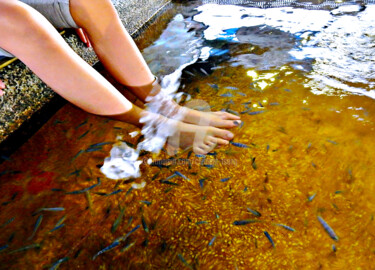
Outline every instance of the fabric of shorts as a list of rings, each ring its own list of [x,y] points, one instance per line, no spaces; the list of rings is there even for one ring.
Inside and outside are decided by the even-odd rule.
[[[18,0],[32,7],[42,14],[43,16],[47,18],[49,22],[57,28],[79,28],[72,17],[69,6],[69,0]],[[12,57],[14,56],[0,48],[0,57]]]

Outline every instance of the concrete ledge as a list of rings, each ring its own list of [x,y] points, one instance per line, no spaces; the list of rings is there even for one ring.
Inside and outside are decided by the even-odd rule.
[[[20,127],[22,123],[28,119],[50,101],[56,94],[46,85],[21,62],[18,60],[13,63],[0,70],[0,78],[6,84],[5,93],[0,99],[0,142],[3,142],[9,135]],[[151,19],[171,1],[169,0],[112,0],[126,29],[131,33],[133,37],[138,35],[138,31]],[[69,31],[63,36],[72,49],[91,65],[94,65],[98,60],[93,50],[85,47],[83,43],[79,41],[76,35]]]

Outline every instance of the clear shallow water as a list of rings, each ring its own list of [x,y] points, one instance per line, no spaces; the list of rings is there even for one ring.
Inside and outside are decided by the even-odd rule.
[[[373,93],[373,53],[366,41],[374,38],[370,5],[360,13],[333,15],[328,11],[310,11],[299,9],[259,9],[230,6],[213,7],[205,5],[196,10],[184,9],[184,14],[196,14],[191,18],[178,16],[165,31],[182,39],[170,39],[167,34],[143,52],[156,74],[161,76],[169,74],[183,65],[190,63],[182,72],[181,89],[194,99],[206,101],[213,110],[235,111],[241,115],[244,125],[234,130],[236,144],[216,150],[214,154],[202,157],[186,152],[172,159],[163,152],[158,156],[142,153],[141,179],[116,182],[103,177],[99,168],[119,135],[130,145],[140,142],[139,136],[132,138],[127,134],[135,129],[128,125],[89,115],[67,104],[28,143],[1,165],[0,260],[5,269],[37,269],[50,266],[62,259],[60,268],[168,269],[185,268],[197,269],[371,269],[375,257],[374,198],[374,135],[375,111]],[[317,218],[322,217],[338,236],[332,239]],[[130,185],[143,182],[147,183],[143,189],[133,190]],[[64,207],[58,211],[37,211],[47,207]],[[170,177],[177,171],[185,176]],[[149,157],[158,163],[147,164]],[[274,249],[265,232],[273,239]],[[34,234],[34,228],[39,219],[40,224]],[[53,231],[59,223],[66,225]],[[117,242],[105,252],[97,253]],[[344,21],[357,22],[345,26]],[[124,237],[137,228],[130,236]]]

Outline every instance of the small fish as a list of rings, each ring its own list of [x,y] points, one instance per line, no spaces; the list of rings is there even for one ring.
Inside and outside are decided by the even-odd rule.
[[[223,182],[226,182],[232,178],[230,177],[226,177],[228,178],[224,178],[219,181]]]
[[[115,241],[110,245],[101,250],[92,257],[92,260],[94,260],[100,255],[106,252],[107,252],[112,249],[118,246],[120,243],[119,241]]]
[[[85,125],[86,123],[87,125],[88,119],[87,119],[81,123],[74,128],[77,129]]]
[[[225,93],[220,95],[222,97],[233,97],[234,95],[232,93],[228,92]]]
[[[273,102],[269,104],[272,106],[278,106],[280,104],[276,102]]]
[[[12,251],[8,253],[11,254],[24,251],[35,248],[40,248],[40,244],[38,243],[33,243],[35,244],[28,245]]]
[[[278,223],[274,224],[274,225],[282,227],[287,230],[294,232],[296,230],[286,225],[282,224],[276,224]]]
[[[341,190],[337,190],[336,192],[335,190],[335,194],[339,194],[343,192]]]
[[[195,154],[196,157],[201,158],[205,158],[207,156],[199,154]]]
[[[89,148],[88,148],[84,151],[88,153],[102,150],[102,147],[91,147]]]
[[[289,92],[293,92],[289,89],[284,89],[284,91]]]
[[[65,215],[56,223],[55,227],[61,225],[64,221],[66,219],[66,215]]]
[[[43,217],[42,213],[38,218],[35,224],[34,229],[32,235],[27,239],[30,240],[33,238],[41,223],[43,218]]]
[[[213,84],[207,83],[210,87],[216,90],[220,89],[219,88],[217,84]]]
[[[89,148],[93,148],[102,146],[110,144],[113,144],[113,142],[100,142],[102,143],[98,143],[90,145]]]
[[[173,172],[178,176],[179,176],[185,179],[186,180],[190,181],[190,179],[178,171]]]
[[[101,184],[100,178],[98,176],[97,181],[99,181],[95,184],[91,186],[81,190],[78,190],[69,192],[65,192],[65,194],[80,194],[85,193],[85,192],[90,190]]]
[[[4,250],[8,248],[9,246],[10,245],[6,244],[2,246],[0,246],[0,253]]]
[[[147,205],[148,206],[149,206],[153,203],[152,202],[143,200],[139,201]]]
[[[117,189],[119,190],[116,190],[108,194],[105,195],[108,196],[109,196],[117,194],[123,191],[122,189]]]
[[[210,152],[208,153],[207,154],[207,155],[212,156],[216,156],[217,154],[217,152]]]
[[[335,245],[336,244],[332,244],[332,251],[335,252],[337,251],[337,249]]]
[[[121,252],[124,252],[128,250],[136,244],[136,241],[133,242],[128,244],[124,246],[121,250]]]
[[[268,152],[270,148],[270,146],[271,145],[267,144],[266,151]]]
[[[246,225],[248,224],[260,222],[259,220],[250,219],[246,219],[244,220],[238,220],[233,222],[233,225]]]
[[[275,246],[274,242],[271,237],[267,231],[264,231],[264,233],[267,238],[273,247],[274,249],[275,247]]]
[[[64,189],[54,188],[52,188],[51,191],[58,191],[56,192],[62,191],[66,191]]]
[[[72,158],[71,162],[72,162],[79,156],[83,153],[85,152],[85,150],[81,150]]]
[[[265,112],[264,110],[262,111],[252,111],[248,112],[248,115],[257,115],[262,113]]]
[[[190,265],[181,254],[178,254],[178,257],[185,266],[192,270],[194,269],[190,266]]]
[[[246,209],[254,215],[258,217],[261,217],[261,213],[258,212],[258,211],[248,208]]]
[[[142,243],[141,245],[144,247],[147,247],[149,242],[150,241],[146,238]]]
[[[257,158],[253,157],[252,160],[252,166],[254,170],[257,170],[257,166],[255,160]]]
[[[189,75],[194,77],[195,75],[195,74],[189,71],[185,70],[183,71]]]
[[[315,198],[316,194],[315,192],[314,194],[308,197],[308,202],[310,202]]]
[[[236,111],[232,110],[228,108],[227,111],[228,112],[235,115],[239,116],[240,114]]]
[[[0,228],[3,228],[15,220],[15,218],[13,217],[9,219],[0,226]]]
[[[121,208],[120,209],[120,213],[119,215],[114,222],[111,228],[111,232],[114,233],[117,229],[121,222],[122,222],[125,211],[125,207]]]
[[[88,130],[82,134],[77,138],[80,139],[81,139],[86,136],[89,132],[89,130]]]
[[[11,243],[13,241],[15,234],[15,232],[13,232],[8,239],[8,243]]]
[[[160,180],[160,183],[165,184],[177,186],[179,186],[179,184],[166,180]]]
[[[199,184],[202,189],[204,187],[204,183],[207,178],[203,178],[199,180]]]
[[[143,228],[146,233],[149,233],[149,229],[143,215],[142,214],[141,220]]]
[[[116,241],[120,242],[125,240],[134,232],[140,228],[140,225],[138,225],[134,228],[124,236],[120,237],[115,240],[116,243]]]
[[[81,171],[82,170],[78,169],[68,174],[67,176],[70,176],[74,175],[79,176]]]
[[[224,89],[235,90],[239,90],[239,88],[230,86],[227,86],[223,88],[226,88]]]
[[[319,221],[325,230],[328,234],[333,240],[338,241],[339,239],[338,237],[333,230],[324,220],[321,216],[319,216],[317,217]]]
[[[248,110],[242,111],[241,110],[240,114],[245,114],[251,111],[251,109],[246,109]]]
[[[214,242],[216,239],[216,234],[210,241],[208,245],[208,246],[212,246]]]
[[[240,143],[236,142],[232,142],[232,140],[230,143],[235,146],[237,147],[244,148],[248,148],[250,147],[245,144]]]
[[[126,197],[127,196],[132,192],[133,188],[131,186],[126,193],[125,196]]]
[[[65,224],[60,224],[62,225],[58,225],[54,227],[54,228],[49,231],[50,232],[56,231],[57,230],[65,226]]]
[[[200,69],[200,70],[204,75],[209,76],[209,75],[205,69],[201,68]]]
[[[197,224],[195,225],[208,224],[208,222],[206,221],[199,221],[195,223]]]
[[[246,185],[243,191],[246,192],[248,189],[248,187]]]
[[[66,209],[62,207],[55,207],[53,208],[41,208],[37,210],[37,211],[32,214],[32,216],[34,216],[43,211],[53,211],[51,212],[63,211]]]
[[[65,257],[61,259],[60,259],[54,263],[52,265],[49,269],[50,270],[54,270],[58,269],[58,268],[60,264],[69,260],[69,257]]]
[[[335,145],[339,144],[338,143],[332,140],[327,139],[326,141],[331,143]]]
[[[203,166],[210,169],[214,168],[214,165],[208,164],[204,164]]]

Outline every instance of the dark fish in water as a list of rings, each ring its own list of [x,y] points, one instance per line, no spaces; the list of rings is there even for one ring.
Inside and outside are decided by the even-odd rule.
[[[203,166],[210,169],[214,168],[214,166],[209,164],[204,164]]]
[[[214,236],[210,241],[208,245],[208,246],[212,246],[215,240],[216,240],[216,236]]]
[[[206,221],[199,221],[195,223],[197,224],[195,225],[208,224],[208,222]]]
[[[81,171],[81,169],[78,169],[68,174],[67,176],[70,176],[74,175],[79,176],[79,175]]]
[[[160,180],[160,183],[165,184],[179,186],[179,184],[166,180]]]
[[[122,189],[117,189],[119,190],[116,190],[110,193],[105,195],[105,196],[109,196],[117,194],[123,191]]]
[[[261,213],[258,212],[258,211],[248,208],[246,209],[254,215],[258,217],[261,217]]]
[[[50,270],[54,270],[58,269],[58,268],[60,264],[69,260],[69,257],[65,257],[61,259],[60,259],[54,263],[52,265],[49,269]]]
[[[339,239],[338,237],[333,230],[324,220],[321,216],[319,216],[317,217],[319,221],[325,230],[328,234],[333,240],[338,241]]]
[[[315,198],[316,194],[315,192],[314,194],[308,197],[308,202],[310,202]]]
[[[72,162],[79,156],[83,153],[85,152],[85,150],[81,150],[72,158],[71,162]]]
[[[246,225],[248,224],[260,222],[259,220],[250,219],[246,219],[244,220],[238,220],[233,222],[233,225]]]
[[[203,188],[204,186],[204,181],[208,178],[203,178],[199,180],[200,187]]]
[[[118,246],[121,243],[118,241],[114,241],[112,244],[99,251],[99,252],[92,257],[92,260],[94,260],[100,255],[106,252],[107,252],[112,249]]]
[[[133,189],[131,186],[127,192],[126,191],[125,197],[129,195]]]
[[[264,107],[261,102],[258,102],[258,103],[260,107]]]
[[[38,218],[35,224],[34,229],[32,235],[27,239],[30,240],[33,238],[41,223],[43,218],[43,217],[42,213]]]
[[[200,70],[204,75],[209,76],[209,75],[205,69],[201,68],[200,69]]]
[[[87,131],[83,133],[83,134],[78,137],[78,139],[81,139],[86,136],[89,132],[89,130],[87,130]]]
[[[264,233],[267,238],[273,247],[274,249],[275,247],[275,245],[273,240],[267,231],[264,231]]]
[[[8,248],[9,246],[10,245],[6,244],[2,246],[0,246],[0,253],[4,250]]]
[[[218,213],[215,212],[215,215],[216,219],[220,219],[218,218],[220,217]]]
[[[240,143],[236,142],[232,142],[232,140],[230,143],[235,146],[237,147],[244,148],[248,148],[250,147],[245,144]]]
[[[248,189],[248,187],[246,185],[243,191],[246,192]]]
[[[87,119],[81,123],[74,128],[77,129],[83,126],[88,123],[88,120]]]
[[[115,240],[116,243],[116,241],[120,242],[125,240],[134,232],[140,228],[140,225],[138,225],[134,228],[124,236],[120,237]]]
[[[181,254],[178,254],[178,257],[185,266],[192,270],[193,270],[192,266],[190,266],[190,265]]]
[[[65,226],[65,224],[61,224],[61,225],[56,226],[52,229],[49,231],[51,232],[55,231]]]
[[[283,89],[288,92],[293,92],[289,89]]]
[[[338,190],[334,192],[336,193],[334,194],[339,194],[343,192],[339,190]]]
[[[90,190],[101,184],[100,178],[98,176],[97,181],[98,181],[97,184],[95,184],[91,186],[81,190],[71,191],[72,192],[67,192],[64,194],[80,194],[85,193],[85,192]]]
[[[208,153],[207,154],[207,155],[214,156],[218,155],[217,154],[217,152],[210,152]]]
[[[139,201],[149,206],[152,204],[150,201],[146,201],[143,200]]]
[[[255,160],[257,158],[254,158],[256,157],[252,158],[252,166],[254,170],[257,170],[257,166]]]
[[[217,84],[212,84],[208,83],[208,85],[212,88],[216,90],[220,89],[219,88]]]
[[[237,92],[236,94],[246,97],[246,94],[242,92]]]
[[[184,175],[178,171],[175,171],[175,173],[176,175],[181,177],[185,179],[186,180],[190,181],[191,180]]]
[[[0,226],[0,228],[3,228],[9,224],[14,221],[15,218],[13,217],[9,219]]]
[[[230,177],[226,177],[228,178],[224,178],[219,181],[223,182],[226,182],[230,179],[232,178]]]
[[[203,158],[207,156],[200,154],[195,154],[195,156],[199,158]]]
[[[8,253],[11,254],[24,251],[35,248],[40,248],[40,244],[38,243],[33,243],[35,244],[28,245],[12,251]]]
[[[234,95],[232,93],[228,92],[225,93],[220,95],[222,97],[233,97]]]
[[[119,215],[114,222],[111,228],[111,232],[114,233],[117,229],[121,222],[122,222],[125,211],[125,207],[121,208],[120,209],[120,213]]]
[[[338,143],[332,140],[327,139],[327,142],[329,142],[335,145],[339,144]]]
[[[189,71],[185,70],[183,71],[189,75],[194,77],[195,75],[195,74]]]
[[[274,102],[269,104],[272,106],[278,106],[280,104],[276,102]]]
[[[336,244],[332,244],[332,251],[335,252],[337,251],[337,249],[335,245]]]
[[[128,250],[137,243],[136,242],[136,241],[133,242],[128,244],[124,246],[121,250],[121,252],[124,252]]]
[[[235,115],[239,116],[239,113],[236,111],[232,110],[228,108],[227,111],[228,112]]]
[[[230,86],[227,86],[223,88],[226,88],[224,89],[235,90],[239,90],[239,88]]]
[[[149,242],[150,241],[146,238],[142,243],[141,245],[144,247],[147,247]]]
[[[248,112],[248,115],[257,115],[262,113],[265,112],[264,110],[262,111],[252,111]]]
[[[240,114],[245,114],[249,112],[250,111],[252,110],[250,109],[246,109],[248,110],[242,111],[241,110]]]
[[[143,228],[146,233],[149,233],[149,229],[143,215],[142,214],[141,220]]]
[[[41,208],[37,210],[37,211],[32,214],[32,216],[34,216],[43,211],[53,211],[51,212],[63,211],[66,209],[62,207],[55,207],[53,208]]]
[[[274,225],[282,227],[287,230],[294,232],[296,230],[286,225],[282,224],[274,224]]]
[[[89,148],[88,148],[84,151],[88,153],[90,152],[93,152],[102,150],[102,147],[91,147]]]

